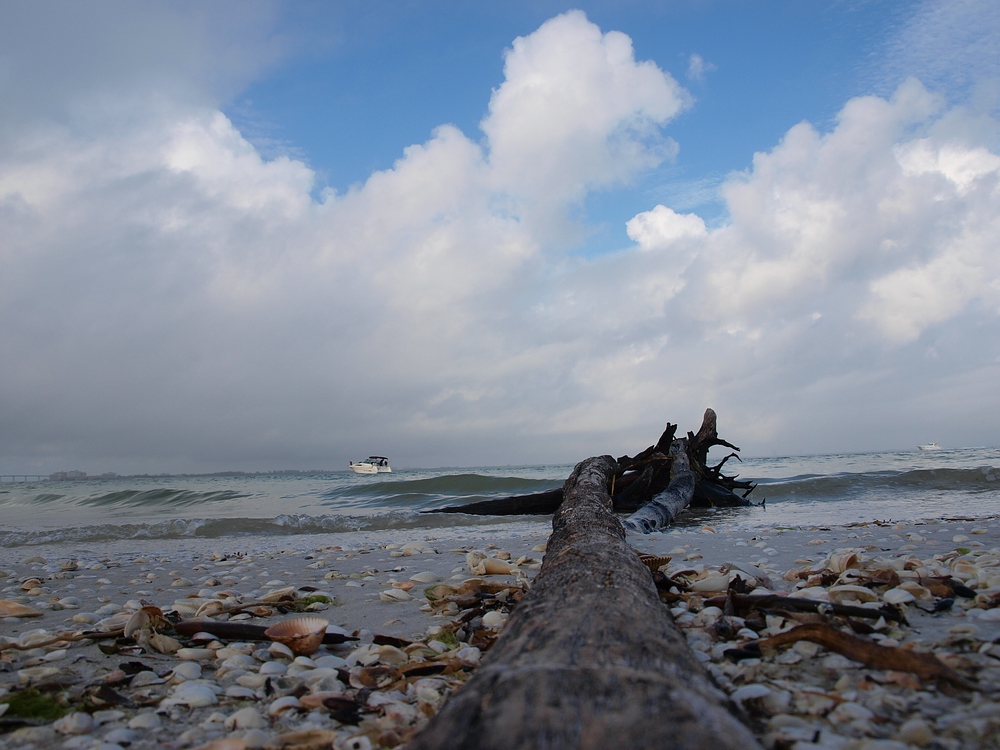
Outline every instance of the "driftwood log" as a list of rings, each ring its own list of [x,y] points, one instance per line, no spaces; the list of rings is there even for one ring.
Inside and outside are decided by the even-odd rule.
[[[719,438],[717,431],[717,416],[713,409],[707,409],[698,433],[688,432],[686,438],[675,439],[677,425],[669,423],[658,441],[633,457],[623,456],[617,460],[610,492],[615,512],[636,512],[665,492],[674,480],[675,470],[679,477],[670,498],[661,497],[656,511],[644,511],[639,520],[629,526],[631,531],[649,531],[669,524],[684,507],[733,507],[751,505],[747,498],[755,484],[721,473],[728,459],[738,458],[739,448]],[[554,514],[562,501],[563,489],[554,489],[543,492],[482,501],[432,510],[423,512],[465,513],[479,515],[531,515]],[[715,466],[709,466],[707,460],[709,449],[720,445],[734,450]],[[686,461],[690,477],[684,476],[681,467],[674,468],[675,460]],[[680,456],[674,444],[682,441],[684,455]]]
[[[541,570],[528,594],[520,601],[499,638],[467,683],[451,696],[443,708],[407,746],[408,750],[451,748],[494,750],[645,748],[711,749],[715,750],[760,748],[752,734],[735,716],[725,695],[712,684],[658,597],[650,573],[626,541],[623,527],[613,512],[609,486],[619,467],[612,457],[604,456],[579,463],[565,484]]]
[[[670,525],[673,519],[691,503],[696,485],[696,477],[690,466],[687,440],[682,438],[673,441],[669,450],[670,466],[670,481],[666,489],[656,495],[622,523],[626,531],[647,533]]]

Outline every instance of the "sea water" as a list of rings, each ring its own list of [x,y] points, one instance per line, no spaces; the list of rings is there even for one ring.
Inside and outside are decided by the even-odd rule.
[[[571,465],[540,466],[421,469],[394,469],[392,474],[357,475],[349,471],[303,473],[148,476],[0,484],[0,545],[7,548],[54,543],[88,543],[127,539],[226,538],[334,533],[340,534],[451,529],[505,525],[510,532],[549,523],[548,517],[487,517],[427,512],[437,508],[558,488],[573,469]],[[935,518],[977,518],[1000,515],[1000,448],[965,448],[946,450],[752,458],[726,463],[726,470],[758,484],[749,497],[754,507],[692,510],[678,519],[678,525],[710,524],[716,528],[756,529],[779,526],[807,527],[877,520],[908,521]]]

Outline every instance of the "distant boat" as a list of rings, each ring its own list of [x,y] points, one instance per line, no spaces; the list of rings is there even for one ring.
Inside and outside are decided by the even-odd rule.
[[[928,444],[922,444],[917,446],[919,450],[925,451],[928,450],[941,450],[941,446],[935,442]]]
[[[366,459],[355,463],[350,461],[350,467],[356,474],[366,474],[391,473],[391,469],[387,458],[380,456],[371,456]]]

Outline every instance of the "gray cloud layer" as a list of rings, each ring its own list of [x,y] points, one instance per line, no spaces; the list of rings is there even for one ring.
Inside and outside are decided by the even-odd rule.
[[[139,64],[117,84],[100,59],[77,80],[46,72],[59,82],[36,99],[7,73],[31,62],[16,46],[2,61],[3,88],[27,104],[18,116],[4,117],[0,169],[0,454],[13,470],[71,468],[126,471],[335,466],[375,451],[408,465],[572,461],[594,452],[641,449],[668,418],[693,427],[708,404],[721,411],[726,435],[755,453],[903,447],[932,438],[950,444],[997,442],[1000,295],[998,122],[989,114],[946,105],[913,79],[889,97],[850,100],[829,134],[802,123],[722,187],[732,220],[718,230],[665,206],[639,208],[628,228],[636,246],[593,261],[572,258],[573,211],[590,190],[611,188],[671,157],[676,147],[660,130],[690,103],[686,91],[652,63],[635,61],[628,36],[599,29],[578,12],[557,17],[514,43],[482,124],[482,144],[447,125],[349,193],[312,199],[313,172],[292,158],[264,160],[217,109],[217,101],[281,52],[264,5],[218,40],[213,20],[164,5],[149,46],[168,51],[186,39],[185,64]],[[208,67],[222,72],[205,88],[190,86]],[[106,54],[113,69],[131,54],[131,44]]]

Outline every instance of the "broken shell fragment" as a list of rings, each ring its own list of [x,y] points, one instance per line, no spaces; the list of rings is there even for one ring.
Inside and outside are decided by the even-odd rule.
[[[276,603],[285,600],[293,600],[295,597],[295,586],[289,586],[283,588],[275,589],[268,592],[260,597],[260,601],[268,603]]]
[[[286,645],[296,654],[307,655],[315,652],[319,648],[330,622],[322,618],[314,617],[307,617],[283,621],[267,629],[264,634],[270,639]]]
[[[827,591],[831,599],[836,602],[841,603],[852,600],[856,600],[860,602],[878,602],[878,597],[874,592],[863,586],[848,584],[830,587]]]
[[[454,595],[458,593],[458,588],[449,584],[443,583],[429,587],[424,590],[424,596],[431,602],[437,601]]]

